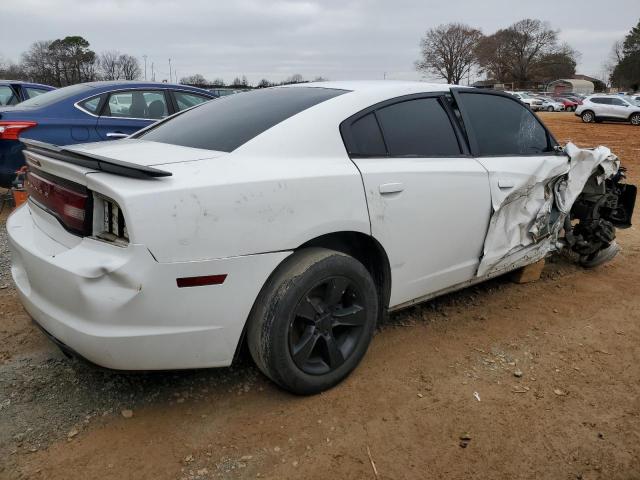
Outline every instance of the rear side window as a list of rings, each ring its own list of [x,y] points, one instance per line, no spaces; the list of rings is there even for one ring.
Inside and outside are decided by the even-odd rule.
[[[151,141],[226,152],[230,152],[277,124],[313,106],[347,92],[346,90],[311,87],[276,87],[234,94],[208,102],[199,107],[185,112],[142,133],[138,138]]]
[[[447,114],[437,98],[424,98],[399,103],[382,108],[376,112],[390,156],[408,156],[427,157],[446,156],[460,154],[460,148],[450,120]]]
[[[353,145],[353,153],[364,156],[385,156],[387,153],[385,144],[377,121],[374,113],[369,113],[354,122],[351,126],[351,134]]]
[[[78,104],[81,108],[93,114],[97,114],[98,108],[100,101],[101,97],[97,96],[83,101]]]
[[[606,104],[605,99],[597,97],[596,98],[592,98],[591,101],[592,103],[601,104]]]
[[[0,106],[13,105],[18,104],[19,100],[17,96],[11,87],[7,85],[2,85],[0,88]]]
[[[546,131],[531,111],[518,101],[497,95],[465,93],[461,92],[460,96],[462,109],[468,116],[477,144],[480,156],[505,155],[516,155],[539,154],[551,151],[550,144]]]
[[[188,93],[180,91],[174,91],[174,97],[176,101],[178,107],[178,111],[181,111],[207,101],[211,98],[200,95],[192,93]]]
[[[24,89],[28,98],[33,98],[45,93],[50,90],[48,90],[39,88],[29,87],[24,87]]]

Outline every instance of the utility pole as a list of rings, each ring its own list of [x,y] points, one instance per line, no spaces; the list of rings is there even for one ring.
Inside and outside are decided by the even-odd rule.
[[[171,62],[171,58],[168,59],[169,65],[169,82],[172,83],[172,75]]]
[[[145,82],[147,79],[147,54],[143,55],[144,63],[144,74]]]
[[[151,80],[155,82],[154,64],[154,63],[153,61],[151,64],[151,68],[152,76]]]

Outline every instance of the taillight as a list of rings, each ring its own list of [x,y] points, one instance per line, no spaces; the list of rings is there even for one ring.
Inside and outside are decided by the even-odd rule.
[[[22,132],[30,128],[37,126],[37,122],[29,121],[0,121],[0,140],[17,140]]]
[[[80,235],[90,234],[87,227],[90,223],[87,218],[89,195],[87,189],[80,185],[62,180],[54,180],[33,171],[28,171],[25,180],[25,187],[31,199],[55,216],[67,230]]]

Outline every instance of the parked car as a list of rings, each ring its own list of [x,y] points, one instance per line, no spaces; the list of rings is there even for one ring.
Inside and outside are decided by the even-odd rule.
[[[19,138],[30,138],[58,145],[67,145],[95,141],[123,138],[162,118],[215,97],[209,91],[188,86],[157,83],[111,81],[79,84],[52,91],[29,99],[11,108],[0,108],[0,187],[10,187],[16,171],[25,163]]]
[[[556,101],[562,103],[564,106],[566,111],[570,112],[575,111],[578,106],[577,102],[568,98],[559,96],[552,96],[551,98]]]
[[[179,369],[229,366],[245,341],[258,367],[280,386],[298,394],[315,393],[336,385],[355,368],[366,352],[377,322],[389,311],[395,311],[529,264],[565,248],[573,250],[587,266],[599,264],[616,255],[615,226],[630,227],[636,188],[623,182],[618,160],[605,148],[583,151],[570,144],[564,152],[541,121],[515,97],[499,92],[418,82],[323,82],[255,90],[209,102],[152,125],[124,140],[59,148],[25,138],[30,201],[9,216],[7,227],[13,262],[11,271],[25,309],[59,345],[107,368],[129,370]]]
[[[47,85],[13,80],[0,80],[0,107],[5,106],[12,106],[29,99],[55,89],[55,88]]]
[[[541,100],[536,98],[525,92],[509,92],[511,91],[505,92],[517,98],[522,102],[528,106],[531,110],[536,111],[541,110],[543,106]]]
[[[563,103],[555,101],[551,98],[547,97],[534,97],[542,101],[542,106],[539,110],[544,110],[549,112],[553,112],[564,111],[565,108]]]
[[[640,106],[623,96],[598,94],[587,97],[581,106],[576,110],[575,115],[580,116],[584,123],[608,121],[628,122],[633,125],[640,126]]]

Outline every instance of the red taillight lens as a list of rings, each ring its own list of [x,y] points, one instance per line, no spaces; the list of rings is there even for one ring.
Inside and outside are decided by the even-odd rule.
[[[33,200],[54,215],[68,230],[81,235],[87,234],[87,210],[89,195],[87,190],[83,187],[79,185],[68,183],[64,185],[33,172],[32,170],[26,173],[25,184],[25,188]]]
[[[0,121],[0,140],[17,140],[22,132],[27,129],[37,126],[37,122],[29,121]]]

